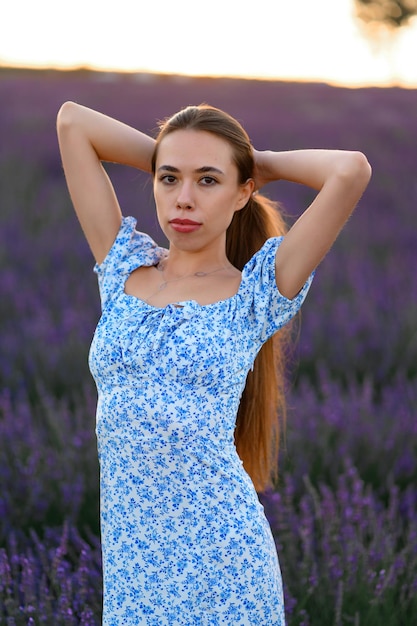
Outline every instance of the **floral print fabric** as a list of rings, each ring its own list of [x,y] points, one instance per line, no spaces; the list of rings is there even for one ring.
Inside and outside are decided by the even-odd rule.
[[[103,313],[92,341],[89,364],[98,389],[97,432],[100,465],[101,519],[104,583],[103,626],[170,625],[283,626],[284,616],[281,576],[274,541],[257,494],[234,448],[235,418],[246,377],[263,343],[296,314],[310,288],[311,276],[297,297],[290,301],[280,294],[275,283],[275,254],[282,238],[271,238],[245,266],[237,295],[204,307],[192,300],[157,308],[123,291],[127,276],[140,265],[153,266],[167,254],[148,235],[137,232],[134,217],[124,218],[118,236],[102,265],[96,265]]]

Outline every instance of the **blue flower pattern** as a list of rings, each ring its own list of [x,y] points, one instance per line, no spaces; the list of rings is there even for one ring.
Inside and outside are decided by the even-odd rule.
[[[238,293],[227,299],[203,306],[192,300],[157,308],[123,291],[126,279],[136,267],[156,265],[167,253],[147,235],[137,231],[134,217],[125,217],[113,246],[102,264],[96,266],[103,312],[95,332],[88,362],[98,390],[97,420],[96,427],[100,465],[101,517],[104,587],[103,626],[168,625],[284,626],[284,609],[280,569],[272,534],[251,480],[245,472],[234,445],[235,418],[246,377],[263,343],[296,314],[310,288],[311,276],[293,301],[281,296],[275,284],[275,254],[282,238],[270,238],[244,267]]]

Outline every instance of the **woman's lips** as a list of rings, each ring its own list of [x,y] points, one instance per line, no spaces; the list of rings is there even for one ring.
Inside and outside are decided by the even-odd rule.
[[[192,220],[175,218],[177,219],[172,220],[169,222],[172,228],[176,231],[182,233],[188,233],[196,231],[201,225],[201,223]]]

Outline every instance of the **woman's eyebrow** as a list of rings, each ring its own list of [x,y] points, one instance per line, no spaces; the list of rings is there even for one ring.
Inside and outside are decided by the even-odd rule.
[[[224,172],[218,168],[217,168],[213,166],[204,166],[195,170],[196,173],[204,173],[213,172],[219,174],[224,175]]]
[[[203,166],[193,171],[196,173],[206,173],[211,172],[216,173],[221,175],[225,175],[223,171],[213,166]],[[174,173],[177,173],[181,171],[177,168],[173,166],[169,165],[162,165],[158,168],[158,172],[162,171],[166,171]]]

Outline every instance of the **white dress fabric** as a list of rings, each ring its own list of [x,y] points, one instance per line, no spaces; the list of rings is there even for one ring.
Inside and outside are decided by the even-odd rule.
[[[135,230],[136,220],[126,216],[111,250],[102,264],[96,267],[103,311],[91,345],[89,364],[98,389],[97,432],[100,469],[102,554],[104,583],[103,626],[168,625],[283,626],[285,622],[281,575],[273,537],[252,482],[244,470],[234,445],[235,418],[246,377],[262,344],[295,315],[309,290],[311,276],[297,297],[290,301],[278,292],[275,282],[274,256],[282,238],[270,238],[245,266],[237,295],[204,307],[191,300],[158,308],[124,292],[124,284],[130,273],[140,266],[155,266],[167,253],[148,236]]]

